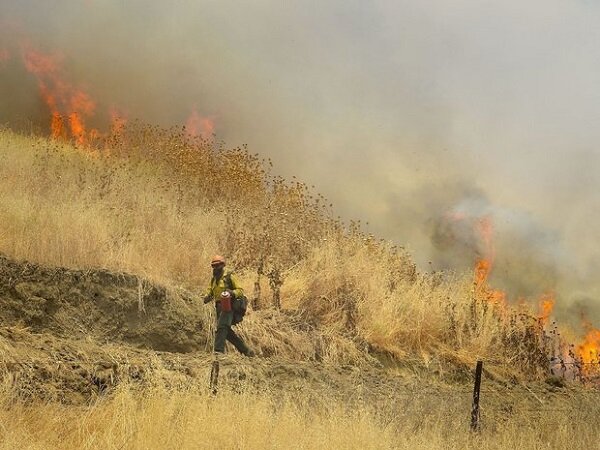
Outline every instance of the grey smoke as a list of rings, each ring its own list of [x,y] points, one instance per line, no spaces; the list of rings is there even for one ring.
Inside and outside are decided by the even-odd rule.
[[[462,208],[471,216],[490,214],[496,222],[496,265],[493,282],[517,295],[532,295],[555,288],[564,311],[581,302],[600,304],[596,271],[600,264],[600,151],[597,144],[600,140],[600,4],[594,2],[549,0],[480,2],[475,0],[445,1],[318,1],[282,2],[184,1],[164,2],[103,0],[7,1],[0,3],[0,45],[12,46],[24,36],[46,50],[61,49],[70,75],[107,106],[119,105],[133,117],[166,125],[182,123],[195,106],[202,115],[215,117],[217,135],[231,145],[248,144],[250,149],[272,158],[279,172],[305,179],[332,200],[341,216],[369,221],[369,230],[408,246],[421,266],[467,270],[477,257],[478,246],[463,229],[455,242],[441,242],[434,233],[445,213]],[[10,73],[0,70],[0,122],[32,117],[43,125],[44,115],[34,81],[12,64]]]

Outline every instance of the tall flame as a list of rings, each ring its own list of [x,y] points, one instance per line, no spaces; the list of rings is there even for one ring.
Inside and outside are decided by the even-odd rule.
[[[475,224],[475,228],[480,238],[483,248],[482,252],[483,254],[476,263],[474,273],[474,283],[476,292],[482,295],[485,299],[498,307],[500,311],[505,312],[508,306],[505,291],[493,289],[488,285],[488,279],[492,270],[495,257],[495,249],[493,243],[493,223],[489,215],[479,219]]]
[[[544,326],[546,324],[553,311],[556,300],[555,301],[555,296],[553,292],[549,292],[542,295],[539,302],[539,318]]]
[[[83,90],[74,86],[65,79],[62,68],[63,57],[58,54],[45,54],[27,45],[22,45],[22,57],[26,70],[36,77],[40,93],[51,113],[50,127],[52,138],[72,138],[81,146],[88,142],[90,134],[94,132],[87,129],[85,119],[93,116],[96,106],[95,101]],[[66,117],[67,129],[64,118]]]
[[[98,138],[123,135],[124,130],[128,120],[123,111],[115,107],[108,108],[107,113],[98,119],[101,123],[109,121],[109,128],[104,134],[88,125],[92,119],[96,119],[97,102],[81,85],[71,82],[66,74],[64,67],[65,56],[58,52],[43,52],[27,39],[22,39],[19,48],[22,62],[26,71],[36,79],[39,93],[49,111],[49,118],[50,136],[54,139],[71,139],[80,147],[89,145]],[[186,125],[186,134],[191,137],[201,137],[207,140],[212,140],[215,132],[215,123],[214,118],[200,115],[194,107],[187,120]],[[0,47],[0,68],[12,57],[11,52],[4,47]]]
[[[596,372],[600,371],[600,330],[593,327],[591,323],[584,318],[584,326],[587,330],[587,333],[582,343],[577,346],[577,352],[581,362],[587,365],[597,365],[594,372],[593,367],[584,367],[583,369],[585,373]]]
[[[487,284],[487,280],[491,271],[492,265],[492,261],[484,258],[478,260],[475,267],[475,282],[476,286],[484,286]]]
[[[487,280],[491,272],[495,256],[495,249],[493,243],[493,224],[491,219],[488,215],[479,219],[475,224],[475,228],[478,234],[483,247],[482,251],[482,255],[475,265],[475,283],[479,286],[483,286],[487,284]]]

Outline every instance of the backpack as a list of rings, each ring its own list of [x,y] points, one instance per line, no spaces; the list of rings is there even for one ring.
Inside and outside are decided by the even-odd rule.
[[[243,319],[247,311],[248,300],[246,296],[242,294],[241,296],[234,296],[232,304],[233,317],[232,324],[233,325],[240,323]],[[226,289],[233,291],[233,284],[231,278],[231,271],[224,275],[224,281]]]

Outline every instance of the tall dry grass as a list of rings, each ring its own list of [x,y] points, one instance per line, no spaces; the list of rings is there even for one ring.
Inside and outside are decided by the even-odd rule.
[[[289,338],[304,321],[321,330],[321,334],[337,337],[319,357],[334,362],[372,354],[388,356],[396,361],[466,374],[477,357],[490,360],[498,377],[533,378],[544,375],[547,365],[543,328],[531,310],[499,311],[473,288],[471,274],[419,274],[406,251],[362,232],[358,223],[344,224],[332,215],[331,206],[298,180],[286,181],[270,174],[270,164],[242,148],[228,149],[222,144],[200,139],[190,140],[183,131],[136,125],[92,149],[79,149],[65,143],[15,134],[7,130],[0,131],[0,251],[10,256],[51,265],[74,267],[101,267],[134,273],[164,284],[181,286],[199,293],[209,279],[208,260],[213,253],[224,253],[239,273],[256,309],[274,308],[294,311],[295,320],[283,322],[275,334],[286,340],[285,351],[294,356],[294,345],[307,345]],[[260,323],[248,328],[260,333]]]
[[[500,403],[489,406],[484,412],[481,433],[470,433],[468,427],[468,396],[457,392],[456,397],[413,395],[395,403],[350,405],[330,398],[326,395],[302,391],[294,393],[263,393],[222,391],[215,397],[200,388],[172,392],[159,387],[142,393],[122,385],[115,393],[88,406],[76,407],[53,403],[32,405],[15,402],[6,391],[0,398],[0,448],[18,449],[194,449],[207,448],[230,449],[461,449],[590,449],[597,448],[597,429],[600,410],[595,398],[582,396],[562,399],[536,408],[530,402],[518,411],[503,410]],[[511,399],[505,398],[503,404],[509,404]]]
[[[271,176],[265,168],[269,164],[241,149],[225,149],[199,139],[191,141],[182,133],[141,126],[133,128],[125,138],[112,140],[110,148],[79,150],[63,142],[19,136],[7,130],[0,133],[1,224],[0,248],[10,256],[28,258],[51,264],[80,267],[98,266],[135,272],[157,281],[197,286],[206,282],[206,263],[217,250],[226,253],[240,267],[256,270],[267,275],[301,259],[326,230],[336,229],[336,222],[323,215],[322,198],[313,198],[301,182],[286,183],[280,178]]]

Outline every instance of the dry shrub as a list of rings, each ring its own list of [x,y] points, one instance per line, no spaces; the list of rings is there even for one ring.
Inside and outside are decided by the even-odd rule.
[[[490,363],[490,370],[500,378],[513,377],[533,378],[546,376],[553,343],[543,324],[527,305],[513,307],[491,303],[475,286],[471,274],[418,273],[406,252],[387,243],[375,241],[365,236],[337,234],[330,235],[303,260],[288,272],[283,290],[284,306],[299,310],[309,323],[317,323],[321,328],[349,338],[360,348],[362,342],[367,347],[390,355],[397,361],[415,361],[427,364],[435,363],[441,370],[459,366],[467,375],[477,359],[484,359]]]

